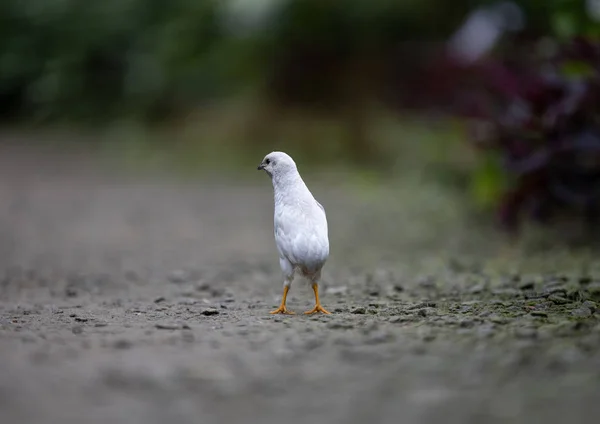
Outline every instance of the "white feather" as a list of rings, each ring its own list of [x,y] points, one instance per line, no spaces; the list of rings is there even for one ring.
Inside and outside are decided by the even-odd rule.
[[[320,279],[322,268],[329,256],[329,245],[327,220],[325,210],[321,204],[315,200],[312,194],[302,179],[292,158],[283,152],[273,152],[266,156],[261,165],[272,178],[274,190],[274,234],[277,247],[280,257],[280,266],[287,280],[291,280],[296,270],[315,283]]]

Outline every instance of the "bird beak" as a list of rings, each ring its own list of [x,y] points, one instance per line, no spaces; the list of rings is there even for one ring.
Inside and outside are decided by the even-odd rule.
[[[264,165],[261,163],[257,168],[257,170],[262,170],[264,169]]]

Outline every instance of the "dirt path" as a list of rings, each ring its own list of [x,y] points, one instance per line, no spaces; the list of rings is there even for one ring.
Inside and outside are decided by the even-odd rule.
[[[314,189],[327,209],[332,229],[332,257],[326,268],[323,302],[333,316],[270,316],[267,312],[278,303],[282,284],[271,232],[271,190],[264,176],[252,176],[245,186],[196,182],[192,184],[102,176],[79,167],[71,169],[4,157],[0,161],[0,422],[5,423],[289,423],[530,423],[593,422],[600,414],[600,312],[595,311],[600,297],[600,270],[595,262],[576,262],[559,255],[538,262],[521,259],[522,271],[514,274],[515,264],[490,255],[481,242],[485,235],[468,234],[445,195],[402,186],[393,191],[368,194],[332,186]],[[296,280],[288,305],[298,313],[312,306],[311,289]]]

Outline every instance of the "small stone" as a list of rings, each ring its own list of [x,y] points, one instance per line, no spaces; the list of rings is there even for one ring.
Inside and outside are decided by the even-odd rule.
[[[107,323],[103,322],[98,322],[94,324],[94,327],[98,327],[98,328],[107,326]]]
[[[473,326],[474,325],[474,321],[472,319],[466,318],[465,319],[461,319],[459,322],[459,326],[462,328],[469,328]]]
[[[424,301],[417,304],[411,305],[412,306],[408,307],[408,310],[413,310],[430,307],[433,308],[434,308],[438,305],[434,302],[430,301]]]
[[[348,290],[348,286],[336,286],[334,287],[329,287],[325,290],[326,294],[335,295],[342,295],[346,294]]]
[[[186,272],[182,270],[173,270],[168,276],[168,280],[173,283],[180,284],[178,283],[183,283],[187,280],[188,276]]]
[[[426,308],[418,309],[416,312],[418,316],[425,317],[435,315],[437,314],[437,312],[435,308],[427,307]]]
[[[155,328],[163,330],[176,330],[181,328],[181,326],[177,324],[160,323],[155,325]]]
[[[77,322],[87,322],[88,320],[87,318],[77,317],[76,316],[74,320]]]
[[[366,312],[366,308],[362,307],[356,307],[358,308],[354,308],[351,312],[353,314],[365,314]]]
[[[499,324],[506,324],[510,321],[506,318],[501,316],[495,315],[493,315],[489,317],[489,319],[492,323]]]
[[[419,279],[417,283],[421,288],[428,289],[432,289],[436,288],[435,281],[430,277],[424,277],[420,279]]]
[[[65,290],[65,295],[68,297],[75,297],[79,294],[78,293],[76,289],[71,287],[67,287]]]
[[[393,290],[396,292],[403,292],[405,290],[404,286],[398,283],[397,283],[393,285]]]
[[[543,311],[539,311],[535,310],[530,312],[531,315],[536,317],[547,318],[549,314]]]
[[[583,306],[576,309],[575,309],[571,312],[572,316],[576,317],[577,318],[587,318],[592,316],[592,311],[588,308]]]
[[[524,291],[529,290],[533,290],[535,286],[534,282],[532,281],[526,281],[519,284],[519,289]]]
[[[573,289],[567,292],[566,295],[567,298],[573,301],[578,301],[582,300],[586,297],[585,294],[585,290]]]
[[[557,295],[552,295],[548,297],[548,300],[554,303],[554,304],[561,305],[569,303],[569,300],[561,296]]]
[[[422,335],[422,341],[426,342],[430,342],[436,339],[437,337],[437,335],[432,332],[428,332],[428,333]]]
[[[590,300],[587,300],[583,302],[581,306],[590,309],[591,312],[594,313],[597,311],[597,304],[594,302]]]
[[[559,286],[555,286],[557,287],[551,287],[549,288],[544,292],[548,295],[557,295],[564,296],[567,294],[567,290],[565,287]]]
[[[217,315],[220,313],[217,309],[213,308],[210,308],[206,309],[201,312],[203,314],[201,315],[208,316]]]
[[[202,281],[204,282],[199,282],[195,287],[197,291],[209,291],[211,288],[210,284],[208,282]]]
[[[132,347],[132,342],[129,341],[124,339],[122,339],[115,342],[114,341],[113,347],[117,349],[128,349]]]
[[[482,284],[478,284],[473,286],[469,289],[469,293],[473,294],[477,294],[481,293],[485,290],[485,286]]]
[[[392,323],[397,323],[412,322],[416,320],[416,317],[413,315],[401,315],[403,316],[398,316],[391,318],[389,322]]]
[[[336,321],[328,323],[327,327],[331,329],[350,329],[354,328],[354,324],[350,322],[346,321]]]
[[[158,303],[157,304],[165,301],[166,300],[165,297],[161,296],[157,298],[154,301],[154,303]]]

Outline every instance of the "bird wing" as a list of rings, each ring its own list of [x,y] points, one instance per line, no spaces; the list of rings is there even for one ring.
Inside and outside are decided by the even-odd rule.
[[[275,209],[275,239],[280,255],[290,261],[293,265],[313,270],[320,268],[328,257],[329,251],[329,246],[327,230],[327,224],[323,208],[319,205],[320,210],[313,208],[307,210],[300,208],[286,205]]]
[[[315,199],[314,200],[314,201],[321,210],[325,213],[325,210],[323,206]]]

